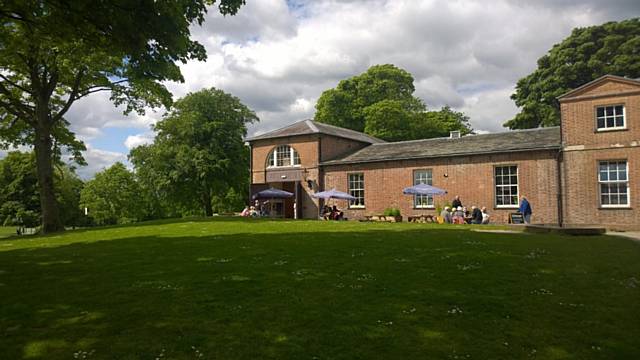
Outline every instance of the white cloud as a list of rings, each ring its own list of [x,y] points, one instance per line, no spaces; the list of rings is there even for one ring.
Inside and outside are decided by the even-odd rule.
[[[258,114],[262,121],[250,127],[250,135],[267,131],[306,118],[313,117],[315,102],[323,91],[336,86],[340,80],[361,73],[373,64],[392,63],[414,74],[417,94],[432,110],[446,104],[469,115],[474,128],[483,131],[503,131],[502,123],[518,112],[510,97],[517,80],[535,69],[537,59],[569,34],[572,28],[640,16],[640,4],[635,0],[587,0],[579,2],[568,0],[551,1],[501,0],[489,2],[477,0],[444,1],[426,0],[313,0],[254,0],[245,5],[236,16],[221,17],[213,7],[207,15],[205,25],[192,27],[193,36],[205,46],[208,56],[207,62],[193,61],[180,66],[186,82],[166,84],[176,98],[212,85],[237,96]],[[129,148],[149,140],[149,127],[162,117],[162,111],[141,116],[133,114],[126,116],[111,104],[107,94],[98,93],[76,103],[67,116],[78,136],[89,144],[110,134],[107,128],[133,128],[127,136],[116,142]],[[81,170],[87,174],[115,161],[127,159],[124,153],[103,151],[90,146],[86,156],[91,168]]]
[[[131,135],[127,137],[124,143],[125,147],[130,150],[136,147],[144,144],[148,144],[153,142],[154,134],[152,133],[143,133],[141,134]]]
[[[122,153],[92,148],[89,144],[87,150],[82,153],[88,165],[82,167],[78,167],[77,172],[80,177],[86,180],[92,178],[94,174],[107,168],[117,162],[121,162],[127,164],[127,155]]]

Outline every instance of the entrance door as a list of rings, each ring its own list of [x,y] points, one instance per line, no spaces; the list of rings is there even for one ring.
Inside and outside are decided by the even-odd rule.
[[[284,199],[284,217],[287,218],[294,218],[294,210],[295,196],[291,198]],[[283,182],[282,185],[282,190],[284,190],[295,194],[296,193],[295,188],[295,184],[296,186],[297,182]]]

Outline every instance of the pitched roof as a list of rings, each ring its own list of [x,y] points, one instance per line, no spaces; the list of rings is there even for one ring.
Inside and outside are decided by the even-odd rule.
[[[340,159],[323,162],[322,165],[328,165],[362,163],[385,161],[457,156],[515,152],[538,150],[552,150],[561,148],[560,127],[542,128],[476,135],[470,135],[459,138],[440,138],[373,144]]]
[[[562,100],[581,92],[586,89],[598,84],[607,80],[611,80],[625,83],[635,85],[640,85],[640,79],[633,79],[615,75],[606,74],[596,79],[584,84],[557,97],[558,100]]]
[[[284,137],[304,135],[315,134],[324,134],[371,144],[378,143],[384,143],[384,141],[357,131],[352,130],[326,124],[317,122],[312,120],[303,120],[282,128],[274,130],[270,132],[245,139],[249,142],[259,140]]]

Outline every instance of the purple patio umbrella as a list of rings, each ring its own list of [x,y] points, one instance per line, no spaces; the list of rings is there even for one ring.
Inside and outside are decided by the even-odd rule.
[[[272,188],[268,188],[270,189],[263,190],[259,192],[254,194],[251,199],[281,199],[293,197],[294,195],[293,193],[278,189]]]
[[[403,190],[403,194],[408,195],[442,195],[447,194],[447,191],[430,185],[424,184],[420,184],[408,187]]]
[[[339,191],[334,188],[332,189],[327,191],[319,192],[311,195],[314,197],[323,199],[327,200],[330,199],[355,200],[357,199],[353,196],[347,193]]]

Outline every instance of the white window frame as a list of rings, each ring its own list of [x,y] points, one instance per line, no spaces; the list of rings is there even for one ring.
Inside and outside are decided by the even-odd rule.
[[[631,200],[630,192],[629,179],[629,165],[628,160],[599,160],[598,163],[597,173],[598,185],[598,203],[601,208],[629,208]],[[626,204],[602,204],[602,184],[619,184],[621,183],[626,183]],[[615,180],[610,180],[611,171],[607,167],[607,180],[602,180],[600,168],[603,163],[611,164],[612,163],[620,163],[625,162],[625,168],[626,180],[621,180],[617,179]],[[616,170],[617,178],[620,173]],[[610,198],[612,193],[608,193]]]
[[[614,104],[612,105],[599,105],[595,107],[595,127],[597,132],[603,132],[610,131],[623,130],[627,129],[626,108],[625,104]],[[615,112],[616,107],[622,107],[622,116],[623,126],[616,126],[616,117],[620,115]],[[607,119],[611,119],[609,118],[613,118],[614,123],[614,127],[607,127]],[[602,118],[604,122],[604,127],[598,127],[598,119]],[[613,108],[613,115],[608,117],[607,113],[607,108]],[[598,110],[603,108],[604,116],[602,117],[598,117]]]
[[[413,181],[414,185],[422,184],[433,185],[433,174],[432,169],[418,169],[413,171]],[[413,196],[413,207],[416,209],[434,209],[434,199],[432,195],[420,195],[418,194]],[[418,178],[418,174],[428,174],[427,176]],[[426,204],[424,204],[422,199],[426,199]]]
[[[354,204],[354,201],[349,201],[349,209],[365,209],[365,187],[364,172],[356,172],[354,173],[347,173],[347,183],[348,193],[356,198],[360,198],[360,196],[355,194],[361,194],[361,204]],[[360,176],[361,180],[356,181],[352,181],[352,176]],[[360,187],[352,188],[353,183],[360,183]]]
[[[520,197],[519,192],[519,187],[520,183],[519,176],[519,166],[516,164],[506,164],[504,165],[494,165],[493,169],[494,189],[494,204],[495,208],[508,208],[515,209],[519,207],[519,201]],[[497,199],[498,199],[498,195],[497,191],[498,187],[511,187],[514,185],[510,183],[505,185],[504,182],[497,184],[497,177],[496,170],[499,168],[508,168],[513,167],[517,168],[516,169],[516,179],[517,183],[515,184],[517,188],[516,199],[516,204],[506,204],[508,205],[500,204],[499,206]],[[509,174],[509,182],[512,174]],[[499,195],[502,196],[504,199],[504,195]],[[505,176],[501,174],[500,176]]]
[[[295,167],[299,167],[301,166],[300,162],[300,158],[298,153],[292,146],[288,145],[278,145],[270,152],[267,158],[267,168],[276,168]],[[286,147],[289,151],[289,164],[278,165],[278,154],[280,149]],[[297,158],[297,163],[295,162]]]

